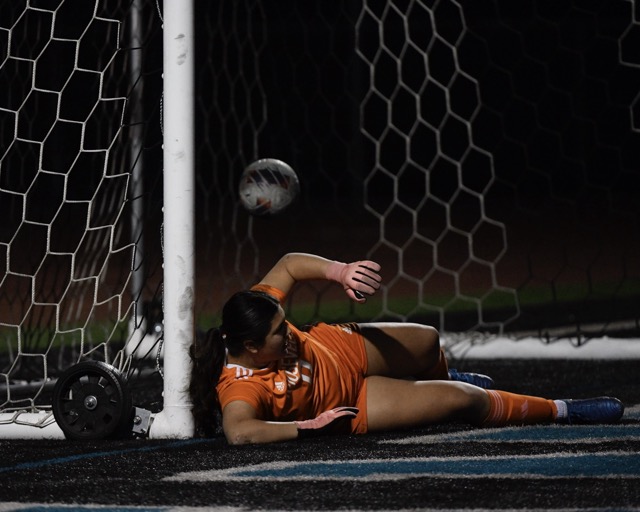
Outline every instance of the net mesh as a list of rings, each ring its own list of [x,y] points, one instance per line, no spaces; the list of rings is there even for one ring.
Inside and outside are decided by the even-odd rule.
[[[84,358],[103,360],[127,370],[131,360],[120,349],[129,342],[134,352],[145,330],[143,309],[158,294],[151,277],[161,258],[147,258],[148,263],[141,264],[141,214],[152,226],[152,207],[144,211],[144,198],[150,199],[159,179],[135,168],[142,158],[159,159],[154,153],[154,129],[140,129],[158,123],[158,112],[149,107],[141,118],[140,91],[145,73],[159,74],[160,68],[132,66],[142,52],[148,53],[147,66],[153,66],[154,60],[141,42],[153,48],[152,40],[159,35],[157,17],[130,16],[131,1],[57,1],[4,2],[0,3],[0,124],[3,130],[0,151],[0,251],[1,270],[0,293],[0,409],[31,408],[50,399],[47,389],[61,371]],[[144,92],[147,105],[159,104],[157,84]],[[155,144],[159,149],[161,140],[155,129]],[[144,180],[145,193],[136,194]],[[157,41],[155,53],[161,55]]]
[[[213,35],[197,60],[209,63],[199,71],[198,83],[208,108],[198,120],[204,144],[199,147],[200,177],[206,200],[201,206],[201,217],[221,219],[217,227],[200,226],[209,245],[199,266],[200,301],[207,312],[216,311],[229,292],[252,283],[285,251],[306,251],[345,261],[369,257],[383,264],[383,293],[364,307],[352,307],[333,287],[307,282],[290,298],[289,313],[296,322],[353,319],[423,320],[451,333],[533,333],[538,336],[638,334],[638,316],[634,304],[640,291],[638,209],[637,105],[640,75],[633,48],[639,29],[633,2],[569,2],[561,8],[547,3],[514,7],[507,2],[428,2],[401,0],[382,3],[364,1],[341,6],[291,2],[257,6],[240,2],[223,4],[199,18],[199,31]],[[283,217],[265,220],[249,218],[236,204],[234,186],[244,166],[255,158],[276,157],[289,163],[299,174],[304,198]]]

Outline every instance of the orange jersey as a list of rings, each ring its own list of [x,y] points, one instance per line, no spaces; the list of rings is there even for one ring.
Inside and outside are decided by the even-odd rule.
[[[366,394],[365,389],[366,357],[363,340],[356,323],[331,325],[324,323],[317,324],[304,331],[287,322],[292,334],[293,346],[289,349],[290,355],[262,369],[250,369],[235,365],[224,365],[217,387],[218,395],[222,409],[230,402],[240,400],[249,403],[257,412],[258,418],[267,421],[290,421],[314,418],[323,412],[339,406],[357,406],[361,412],[351,421],[351,432],[366,432]],[[284,298],[282,292],[270,287],[258,286],[254,288],[274,296],[282,302]]]

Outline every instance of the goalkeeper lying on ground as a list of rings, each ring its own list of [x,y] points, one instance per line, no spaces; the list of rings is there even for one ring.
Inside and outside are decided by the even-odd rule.
[[[297,281],[326,278],[341,283],[350,299],[362,303],[380,287],[379,264],[369,261],[344,264],[308,254],[292,253],[279,260],[258,285],[232,296],[224,307],[221,327],[210,329],[205,338],[191,347],[194,366],[190,387],[197,430],[200,435],[211,435],[216,431],[217,411],[222,413],[222,427],[229,444],[283,441],[320,433],[365,433],[458,421],[485,427],[527,424],[562,423],[606,423],[618,421],[624,412],[624,405],[615,398],[604,397],[582,400],[552,400],[491,389],[494,383],[488,376],[450,371],[435,328],[413,323],[353,323],[334,325],[320,323],[300,330],[287,321],[281,304]]]

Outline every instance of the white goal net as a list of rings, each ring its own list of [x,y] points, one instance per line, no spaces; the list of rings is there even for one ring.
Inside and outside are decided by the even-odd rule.
[[[0,218],[0,406],[3,423],[26,422],[27,414],[45,409],[44,414],[34,416],[39,427],[51,423],[51,389],[61,372],[84,359],[103,361],[130,375],[132,359],[151,355],[151,343],[141,344],[149,333],[156,341],[161,280],[159,238],[151,228],[161,217],[156,191],[161,183],[160,86],[162,34],[155,4],[114,1],[42,1],[0,2]]]

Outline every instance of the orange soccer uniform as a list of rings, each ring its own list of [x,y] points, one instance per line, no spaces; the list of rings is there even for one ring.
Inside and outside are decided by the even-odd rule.
[[[240,400],[250,404],[257,412],[259,418],[266,421],[289,421],[310,419],[338,406],[354,406],[359,408],[359,414],[351,420],[349,432],[362,433],[367,432],[366,387],[365,377],[367,364],[363,338],[356,323],[331,325],[324,323],[318,323],[303,331],[288,323],[294,342],[290,356],[261,369],[250,369],[235,365],[224,365],[217,387],[218,395],[222,409],[230,402]],[[283,302],[284,294],[279,290],[259,284],[252,289],[266,292]],[[338,427],[345,428],[341,422]]]

